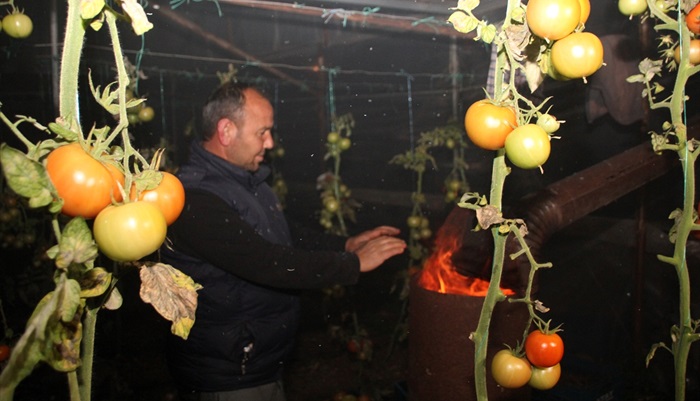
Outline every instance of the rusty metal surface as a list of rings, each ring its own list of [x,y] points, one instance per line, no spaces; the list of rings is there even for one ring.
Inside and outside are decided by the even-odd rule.
[[[410,291],[408,391],[410,401],[464,401],[477,400],[474,385],[474,344],[469,338],[470,333],[476,329],[484,298],[439,293],[422,288],[414,283]],[[487,369],[493,354],[504,347],[504,343],[514,346],[517,340],[521,340],[528,316],[527,308],[521,303],[500,302],[495,309],[490,329],[490,337],[487,361]],[[528,386],[515,390],[505,389],[497,385],[490,377],[490,370],[487,370],[489,400],[529,400],[531,392]]]

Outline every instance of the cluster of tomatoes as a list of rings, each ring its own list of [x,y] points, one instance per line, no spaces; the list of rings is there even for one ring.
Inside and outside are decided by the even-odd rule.
[[[407,218],[406,223],[410,230],[411,237],[415,240],[424,240],[430,238],[432,235],[432,231],[430,227],[430,222],[428,218],[422,215],[416,214],[412,214]]]
[[[686,26],[693,35],[693,37],[690,41],[689,48],[688,60],[691,65],[696,65],[700,64],[700,39],[697,37],[700,36],[700,3],[698,3],[685,17]],[[680,63],[680,46],[676,46],[674,50],[674,58],[676,63]]]
[[[347,344],[347,348],[350,353],[356,356],[357,359],[363,361],[371,360],[373,352],[373,344],[371,340],[363,336],[353,336],[348,340]]]
[[[700,39],[697,38],[700,33],[700,4],[696,4],[685,16],[685,23],[692,36],[689,45],[689,49],[688,60],[691,65],[696,65],[700,64]],[[621,13],[631,17],[641,15],[647,11],[649,7],[647,0],[618,0],[618,8]],[[676,1],[666,0],[656,0],[653,5],[664,14],[670,11],[677,3]],[[680,63],[680,46],[676,46],[673,50],[673,57],[677,64]]]
[[[349,211],[351,202],[350,198],[351,194],[351,190],[342,181],[340,177],[337,177],[330,172],[319,177],[318,183],[320,188],[323,188],[321,196],[323,206],[320,217],[319,222],[325,229],[329,230],[333,228],[333,220],[339,213],[344,215]],[[328,133],[326,140],[326,146],[328,150],[326,157],[335,159],[339,158],[341,153],[350,149],[352,145],[351,139],[347,135],[343,135],[339,132],[333,131]],[[339,186],[336,192],[335,185]]]
[[[127,117],[129,124],[133,126],[138,124],[145,123],[149,122],[153,120],[155,116],[155,112],[154,108],[146,104],[146,102],[144,101],[135,106],[129,107],[127,109]],[[129,101],[136,98],[133,91],[129,89],[126,94],[126,100]]]
[[[49,153],[45,162],[46,171],[58,194],[63,200],[62,213],[72,217],[80,216],[86,219],[93,219],[93,234],[99,249],[107,256],[116,261],[128,262],[138,260],[150,254],[159,248],[165,238],[167,226],[176,220],[184,206],[184,189],[180,181],[171,173],[146,170],[134,176],[135,181],[146,174],[163,176],[155,186],[146,190],[138,191],[136,185],[132,186],[129,195],[129,202],[124,202],[123,188],[125,184],[125,175],[116,164],[108,160],[99,160],[85,150],[80,143],[75,142],[57,148]]]
[[[18,9],[14,8],[11,12],[3,17],[0,26],[0,32],[4,32],[9,36],[16,39],[23,39],[28,37],[33,32],[33,23],[31,18]]]
[[[548,46],[541,60],[541,67],[546,74],[555,79],[562,80],[585,78],[596,72],[603,64],[603,49],[602,42],[595,34],[582,31],[590,14],[590,0],[530,0],[527,5],[526,14],[526,21],[532,34],[546,41]]]
[[[465,115],[465,128],[467,135],[476,146],[488,150],[496,150],[504,148],[507,157],[515,166],[525,169],[539,168],[546,162],[551,153],[550,134],[558,129],[558,123],[554,117],[548,114],[541,115],[536,124],[529,123],[518,126],[515,110],[507,104],[501,104],[487,99],[483,99],[476,102],[469,107]]]
[[[520,351],[505,349],[498,351],[494,356],[491,366],[491,373],[496,383],[505,388],[520,388],[527,384],[538,390],[547,390],[553,388],[559,381],[561,374],[560,362],[564,353],[564,344],[560,336],[555,332],[545,332],[538,329],[533,331],[527,336],[524,347],[525,355]]]

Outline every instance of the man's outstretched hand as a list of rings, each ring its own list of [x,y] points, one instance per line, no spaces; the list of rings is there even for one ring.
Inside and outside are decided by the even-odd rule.
[[[381,226],[364,232],[356,236],[348,238],[346,245],[346,250],[350,252],[354,252],[358,257],[360,261],[360,272],[368,272],[374,270],[389,258],[402,253],[406,247],[405,241],[395,236],[401,232],[398,228],[387,226]]]

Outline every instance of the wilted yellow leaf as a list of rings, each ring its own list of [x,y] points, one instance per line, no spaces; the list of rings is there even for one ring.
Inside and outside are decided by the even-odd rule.
[[[140,295],[143,301],[152,305],[160,315],[172,322],[171,332],[185,340],[188,336],[191,328],[194,324],[197,305],[197,290],[203,287],[194,282],[191,278],[180,271],[169,265],[161,263],[155,264],[142,266],[140,272],[141,282]]]

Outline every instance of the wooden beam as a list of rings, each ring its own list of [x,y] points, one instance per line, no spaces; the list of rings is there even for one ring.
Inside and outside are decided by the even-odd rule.
[[[254,56],[240,49],[232,44],[230,40],[226,40],[207,31],[197,24],[166,7],[159,7],[157,11],[154,15],[165,18],[172,22],[177,24],[199,37],[236,56],[243,58],[252,63],[258,62],[261,69],[265,70],[278,77],[288,82],[301,88],[305,88],[308,86],[303,82],[295,79],[274,67],[268,65]]]

